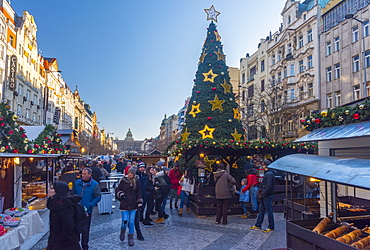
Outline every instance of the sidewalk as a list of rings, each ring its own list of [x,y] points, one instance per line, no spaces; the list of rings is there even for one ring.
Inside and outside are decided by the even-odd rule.
[[[167,205],[166,211],[170,216],[165,222],[165,224],[157,224],[151,227],[145,227],[141,224],[142,232],[146,241],[137,241],[135,233],[135,246],[131,247],[127,246],[127,236],[124,242],[119,241],[119,234],[121,222],[121,214],[119,209],[113,209],[114,213],[110,215],[108,214],[99,215],[96,208],[94,209],[90,234],[90,250],[113,249],[162,249],[192,249],[196,250],[201,249],[207,250],[224,249],[236,250],[240,249],[247,250],[264,250],[286,248],[285,220],[282,213],[275,214],[275,231],[267,234],[264,233],[260,230],[250,230],[249,227],[254,225],[255,219],[240,219],[238,215],[233,215],[228,217],[228,225],[214,225],[215,217],[204,217],[198,218],[194,213],[188,214],[184,213],[182,217],[177,215],[177,209],[170,210]],[[31,250],[39,250],[46,247],[48,235],[45,235]],[[267,216],[262,227],[264,229],[267,225]],[[157,216],[152,216],[153,220]]]

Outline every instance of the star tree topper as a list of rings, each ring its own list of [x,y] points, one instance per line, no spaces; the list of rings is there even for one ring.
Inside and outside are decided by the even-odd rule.
[[[204,9],[204,10],[207,14],[207,20],[215,20],[213,21],[217,22],[217,16],[220,15],[220,12],[216,11],[213,5],[212,5],[210,9]]]

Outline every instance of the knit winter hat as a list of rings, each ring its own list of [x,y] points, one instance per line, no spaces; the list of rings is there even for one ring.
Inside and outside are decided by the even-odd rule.
[[[131,166],[133,167],[130,167],[128,171],[134,174],[135,175],[136,175],[137,169],[137,167],[135,166]]]

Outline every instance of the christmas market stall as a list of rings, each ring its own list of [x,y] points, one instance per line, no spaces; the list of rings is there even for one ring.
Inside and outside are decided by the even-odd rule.
[[[352,249],[357,248],[364,249],[370,245],[370,231],[368,227],[370,223],[370,186],[369,182],[370,172],[370,121],[359,122],[356,115],[352,114],[353,123],[349,118],[347,124],[336,126],[325,126],[315,129],[309,134],[297,140],[297,143],[318,141],[319,155],[290,155],[283,157],[272,163],[269,167],[276,170],[284,171],[290,175],[297,175],[312,178],[318,183],[320,191],[320,197],[315,206],[319,215],[323,219],[313,218],[310,208],[311,204],[305,201],[301,218],[297,218],[297,202],[290,198],[287,217],[292,219],[287,221],[287,247],[293,249]],[[346,119],[350,113],[345,106],[343,113],[336,116]],[[362,104],[352,107],[352,110],[360,107]],[[331,118],[336,115],[329,114]]]

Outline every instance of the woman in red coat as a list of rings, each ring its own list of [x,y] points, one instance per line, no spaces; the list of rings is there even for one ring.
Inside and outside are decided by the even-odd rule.
[[[258,211],[258,202],[257,195],[258,189],[257,170],[255,169],[249,169],[247,173],[247,183],[246,187],[241,190],[245,193],[248,189],[249,190],[251,201],[252,206],[252,210],[251,214],[254,218],[255,217]]]
[[[174,164],[174,168],[170,170],[169,174],[170,180],[172,185],[170,191],[170,209],[172,209],[172,202],[175,197],[175,201],[174,205],[177,210],[178,208],[178,207],[177,203],[179,199],[179,195],[177,195],[178,189],[180,185],[179,182],[182,176],[182,172],[180,169],[180,164],[176,161]]]

